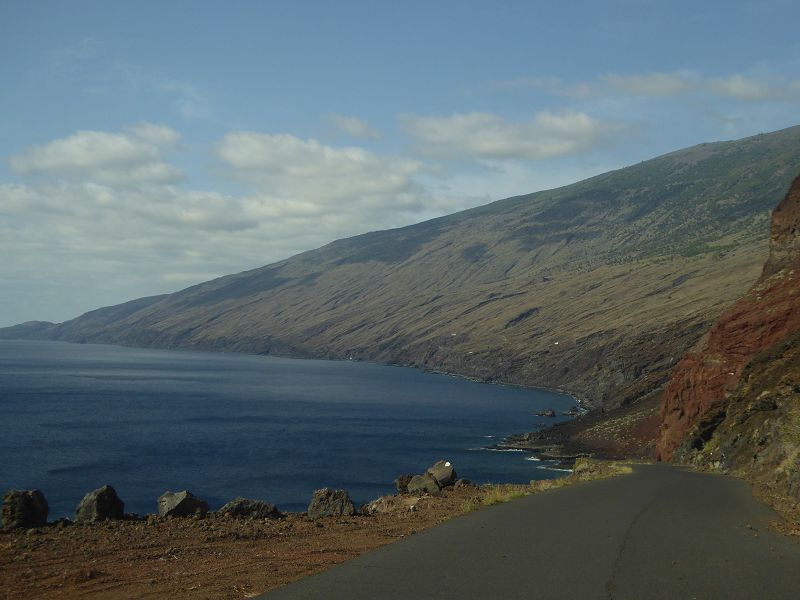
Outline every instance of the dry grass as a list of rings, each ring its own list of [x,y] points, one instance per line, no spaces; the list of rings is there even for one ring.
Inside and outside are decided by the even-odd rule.
[[[518,498],[545,491],[559,488],[577,483],[632,473],[632,469],[629,465],[614,461],[606,461],[584,458],[576,459],[575,467],[569,476],[547,480],[532,480],[529,485],[508,484],[486,485],[481,487],[478,495],[470,498],[463,503],[463,512],[472,512],[478,509],[504,503]]]

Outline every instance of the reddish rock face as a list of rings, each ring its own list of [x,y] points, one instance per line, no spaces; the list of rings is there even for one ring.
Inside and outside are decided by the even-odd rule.
[[[794,181],[786,197],[774,211],[772,215],[770,256],[761,277],[750,290],[721,316],[698,351],[689,353],[679,362],[663,395],[661,407],[661,426],[657,448],[657,459],[670,461],[674,451],[685,439],[689,431],[707,415],[723,405],[728,394],[737,387],[744,367],[760,352],[769,348],[800,329],[800,176]]]

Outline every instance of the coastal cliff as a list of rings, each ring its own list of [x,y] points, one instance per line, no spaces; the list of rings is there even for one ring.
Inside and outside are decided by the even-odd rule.
[[[794,496],[800,491],[800,365],[800,327],[800,180],[798,176],[772,215],[769,256],[760,278],[743,297],[725,311],[696,350],[687,354],[678,364],[663,395],[660,412],[662,421],[657,447],[657,458],[737,473]]]

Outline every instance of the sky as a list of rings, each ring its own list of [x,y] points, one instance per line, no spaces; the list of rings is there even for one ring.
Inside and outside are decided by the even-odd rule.
[[[343,237],[410,224],[503,198],[559,186],[698,143],[737,138],[800,124],[800,46],[796,33],[800,4],[793,0],[725,1],[610,0],[603,2],[389,2],[165,1],[72,1],[2,0],[0,12],[0,327],[30,320],[64,321],[92,309],[148,295],[172,292],[215,277],[265,265]]]

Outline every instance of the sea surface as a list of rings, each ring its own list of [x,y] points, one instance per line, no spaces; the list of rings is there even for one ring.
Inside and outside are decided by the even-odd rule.
[[[537,417],[534,413],[552,406],[558,414],[575,404],[571,397],[553,392],[487,384],[412,369],[342,361],[301,360],[250,355],[140,349],[101,345],[0,340],[0,490],[41,488],[51,506],[50,519],[72,515],[83,494],[107,483],[115,486],[129,513],[156,513],[156,498],[165,491],[187,489],[208,501],[213,510],[238,495],[276,503],[281,510],[304,511],[314,490],[326,486],[346,488],[357,504],[394,491],[392,481],[400,474],[422,472],[437,459],[451,460],[459,475],[475,482],[525,482],[564,475],[552,463],[533,461],[528,453],[486,450],[508,434],[529,430],[564,419]]]

